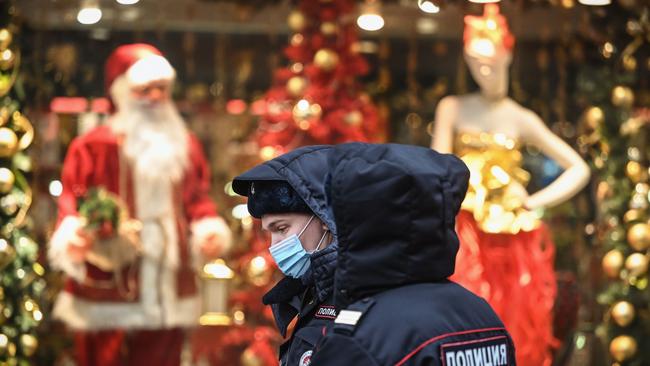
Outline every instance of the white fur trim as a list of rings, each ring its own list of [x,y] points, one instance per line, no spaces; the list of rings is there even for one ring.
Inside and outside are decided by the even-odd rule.
[[[83,281],[86,275],[85,266],[83,262],[80,263],[72,261],[68,252],[68,246],[77,236],[76,231],[83,227],[83,221],[80,217],[74,216],[66,216],[54,232],[49,242],[48,249],[48,260],[53,268],[62,271],[72,278],[78,281]]]
[[[140,59],[130,66],[126,73],[127,78],[131,86],[136,86],[145,85],[151,82],[161,80],[172,81],[175,77],[175,71],[166,58],[158,55],[151,55]]]
[[[193,261],[196,266],[200,266],[203,261],[200,249],[202,245],[208,236],[215,234],[223,239],[224,247],[224,253],[228,253],[232,246],[232,234],[228,225],[222,217],[208,217],[191,222],[191,245],[193,256]]]
[[[131,87],[125,75],[120,75],[112,83],[109,88],[109,94],[118,111],[128,107],[133,98],[131,96]],[[124,129],[127,127],[121,125],[118,118],[117,123],[111,123],[111,126],[116,133],[125,133]]]
[[[193,326],[197,324],[200,313],[200,297],[196,296],[185,298],[177,298],[176,293],[176,272],[166,267],[160,272],[158,262],[146,257],[142,261],[140,273],[140,295],[139,302],[133,303],[109,302],[97,302],[85,300],[65,291],[59,293],[53,309],[53,317],[60,320],[72,329],[81,330],[96,330],[122,328],[127,329],[155,329]]]

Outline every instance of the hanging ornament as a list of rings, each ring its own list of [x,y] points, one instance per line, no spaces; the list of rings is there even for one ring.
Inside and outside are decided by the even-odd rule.
[[[604,113],[602,109],[598,107],[589,107],[584,113],[584,120],[586,124],[591,130],[595,130],[604,123],[605,118]]]
[[[338,32],[338,27],[336,23],[332,22],[323,22],[320,27],[320,32],[327,36],[332,36],[337,34]]]
[[[16,54],[10,49],[4,49],[6,50],[0,52],[0,69],[4,71],[11,70],[9,69],[13,68],[16,60]]]
[[[256,354],[251,348],[247,348],[242,354],[240,358],[240,362],[242,366],[264,366],[264,364],[263,359]]]
[[[624,327],[628,325],[634,320],[635,314],[635,310],[634,306],[630,303],[625,301],[618,302],[612,307],[611,312],[612,317],[617,325]]]
[[[307,24],[307,20],[303,13],[299,11],[295,10],[297,11],[292,11],[289,15],[287,19],[287,23],[292,31],[296,32],[300,32],[305,28]]]
[[[639,253],[632,253],[625,261],[625,267],[628,271],[629,275],[633,277],[638,277],[646,273],[648,268],[648,261],[647,257],[643,254]]]
[[[9,157],[13,155],[17,151],[18,145],[18,140],[16,135],[14,131],[9,128],[5,127],[0,127],[0,158]]]
[[[632,248],[638,251],[644,251],[650,247],[650,225],[646,223],[636,223],[629,228],[627,234],[627,240]]]
[[[635,161],[629,161],[626,165],[626,174],[631,181],[635,183],[638,183],[644,180],[644,176],[647,176],[647,172],[643,168],[639,162]]]
[[[611,101],[615,106],[625,108],[629,108],[633,106],[634,100],[634,94],[631,88],[624,86],[619,86],[615,87],[612,91]]]
[[[6,49],[11,43],[13,38],[11,33],[8,29],[4,28],[0,28],[0,51],[2,51]]]
[[[613,278],[618,278],[620,271],[623,266],[624,262],[624,257],[622,253],[618,250],[614,249],[609,251],[603,258],[602,262],[602,266],[603,270],[608,277]]]
[[[328,72],[333,70],[337,66],[339,59],[338,54],[334,51],[330,49],[321,49],[317,51],[314,57],[314,61],[315,65],[324,71]]]
[[[9,264],[13,262],[16,256],[16,253],[13,247],[9,243],[6,239],[0,237],[0,270],[2,270],[8,266]]]
[[[21,349],[24,355],[28,357],[31,357],[36,351],[38,344],[37,338],[30,334],[23,334],[20,338],[20,343]]]
[[[262,256],[256,256],[250,260],[247,264],[245,269],[247,277],[250,282],[256,286],[266,286],[270,282],[273,272],[273,270],[266,259]]]
[[[632,55],[625,55],[622,60],[622,64],[625,70],[629,72],[633,72],[636,70],[637,66],[637,62],[636,58]]]
[[[289,79],[286,87],[289,94],[293,97],[301,97],[303,94],[307,86],[307,81],[304,77],[298,76],[294,76]]]
[[[644,214],[642,210],[638,209],[630,209],[625,213],[624,218],[624,222],[626,223],[630,223],[636,221],[638,221],[642,219]],[[628,241],[630,240],[629,236],[630,232],[628,230]]]
[[[363,115],[360,111],[356,110],[354,111],[348,112],[344,117],[344,119],[345,123],[351,126],[357,127],[360,126],[363,120]]]
[[[635,355],[637,351],[637,343],[635,339],[629,336],[625,335],[621,335],[616,337],[611,341],[609,349],[612,357],[618,362],[623,362],[629,359]]]
[[[2,167],[0,167],[0,194],[5,194],[9,192],[10,192],[14,185],[15,179],[15,177],[13,173],[10,169]]]
[[[18,131],[22,132],[22,135],[18,143],[18,150],[24,150],[31,145],[34,137],[34,130],[32,125],[30,121],[23,115],[19,111],[13,112],[12,118],[15,126]]]

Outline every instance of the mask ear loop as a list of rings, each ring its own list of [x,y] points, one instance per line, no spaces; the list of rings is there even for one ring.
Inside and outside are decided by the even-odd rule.
[[[304,233],[306,229],[312,221],[314,219],[315,215],[312,215],[308,222],[307,223],[299,233],[297,236],[299,238]]]
[[[323,242],[325,237],[329,231],[329,229],[327,229],[323,234],[320,240],[317,245],[317,247],[311,252],[313,253],[319,250],[320,247]]]

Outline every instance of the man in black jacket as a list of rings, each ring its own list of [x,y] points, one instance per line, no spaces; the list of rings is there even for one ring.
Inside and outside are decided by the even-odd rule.
[[[315,349],[311,366],[382,365],[409,365],[488,366],[515,365],[514,345],[503,324],[486,301],[447,279],[453,272],[459,243],[455,231],[455,220],[468,185],[469,171],[459,158],[419,147],[389,144],[378,145],[354,143],[337,146],[329,157],[328,201],[331,205],[338,231],[338,256],[335,274],[335,304],[339,314]]]
[[[333,273],[337,256],[336,229],[331,211],[326,203],[324,183],[327,176],[327,155],[333,149],[329,145],[300,148],[259,165],[233,180],[233,189],[237,193],[248,197],[248,209],[252,216],[261,220],[263,228],[271,234],[270,252],[285,276],[277,285],[264,296],[263,302],[272,307],[276,323],[282,335],[286,338],[288,325],[294,318],[298,318],[292,333],[280,349],[280,360],[282,366],[307,366],[310,362],[313,347],[322,336],[324,327],[336,317],[333,301]]]

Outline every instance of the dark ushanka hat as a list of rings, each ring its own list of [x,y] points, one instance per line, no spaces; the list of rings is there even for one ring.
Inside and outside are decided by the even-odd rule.
[[[281,213],[312,213],[312,211],[287,181],[251,181],[248,196],[248,209],[250,214],[256,218],[261,218],[264,214]]]

